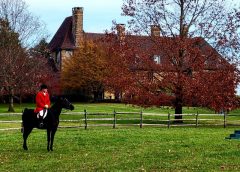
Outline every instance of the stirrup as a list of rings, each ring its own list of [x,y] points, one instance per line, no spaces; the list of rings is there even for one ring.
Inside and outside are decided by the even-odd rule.
[[[43,128],[44,124],[45,123],[41,122],[39,124],[39,128]]]

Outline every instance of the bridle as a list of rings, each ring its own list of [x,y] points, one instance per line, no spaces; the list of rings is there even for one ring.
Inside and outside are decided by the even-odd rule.
[[[68,107],[70,108],[72,106],[72,102],[71,104],[66,98],[64,98],[64,102],[66,102]],[[66,108],[66,110],[70,110],[68,109]]]

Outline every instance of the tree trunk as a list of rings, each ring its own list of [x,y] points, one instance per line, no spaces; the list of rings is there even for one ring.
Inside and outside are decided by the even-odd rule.
[[[93,91],[93,97],[94,95],[93,99],[95,99],[92,101],[97,102],[98,102],[98,92],[97,91]]]
[[[182,115],[178,115],[181,114],[182,114],[182,105],[179,104],[179,105],[175,107],[175,114],[177,114],[177,116],[175,116],[176,122],[181,123],[183,123],[183,121],[179,119],[182,119]]]
[[[9,105],[8,112],[16,112],[14,110],[13,99],[14,93],[13,95],[13,90],[10,86],[9,91]]]
[[[182,114],[182,108],[183,100],[182,89],[181,87],[177,87],[176,89],[176,93],[175,97],[176,95],[175,104],[175,114],[177,114],[175,117],[176,121],[174,122],[178,123],[182,123],[184,122],[180,119],[182,119],[182,115],[178,115],[181,114]]]
[[[9,95],[9,105],[8,112],[15,112],[13,102],[13,95]]]
[[[22,95],[20,93],[19,99],[19,103],[21,106],[22,102]]]

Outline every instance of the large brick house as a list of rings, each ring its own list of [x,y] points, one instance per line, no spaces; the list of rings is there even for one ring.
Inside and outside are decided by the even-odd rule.
[[[74,50],[78,47],[79,47],[82,40],[97,40],[104,37],[106,33],[93,33],[85,32],[83,29],[83,8],[81,7],[76,7],[72,8],[72,16],[66,17],[54,36],[53,37],[48,46],[49,49],[51,53],[51,57],[53,57],[59,69],[61,68],[61,64],[64,59],[71,56]],[[117,34],[118,40],[122,41],[125,37],[125,25],[123,24],[118,24],[117,27]],[[160,30],[158,26],[157,26],[152,25],[150,31],[151,29],[151,35],[154,36],[160,36]],[[142,43],[146,45],[151,45],[151,40],[146,38],[149,36],[135,36],[134,39],[138,39],[147,40]]]
[[[50,42],[48,47],[51,53],[51,56],[54,60],[58,69],[61,70],[63,60],[72,56],[74,50],[79,47],[83,40],[98,40],[105,37],[107,35],[104,33],[90,33],[83,30],[83,7],[73,7],[72,10],[72,16],[66,17],[65,19]],[[153,46],[153,38],[162,39],[166,39],[170,41],[172,40],[172,38],[164,37],[160,37],[160,28],[155,25],[150,26],[149,31],[149,35],[142,36],[126,35],[125,30],[125,24],[118,24],[116,28],[117,32],[116,36],[116,40],[120,41],[128,41],[135,45],[135,42],[140,43],[138,46],[139,52],[144,51],[148,51],[149,47]],[[195,40],[194,43],[196,46],[200,46],[202,50],[201,50],[203,55],[211,51],[217,54],[217,53],[204,39],[200,38],[189,38]],[[161,50],[157,50],[154,54],[151,55],[153,60],[158,64],[167,62],[167,59],[161,55]],[[114,98],[114,94],[105,94],[102,98]],[[208,64],[216,64],[215,61],[217,59],[208,59]]]
[[[48,48],[51,52],[51,56],[54,60],[56,66],[58,70],[61,70],[64,59],[72,56],[74,50],[79,47],[81,42],[84,40],[98,40],[102,38],[107,34],[103,33],[93,33],[85,32],[83,29],[83,8],[81,7],[75,7],[73,8],[72,9],[72,16],[66,17],[65,19],[53,37],[48,46]],[[122,41],[125,37],[125,25],[123,24],[118,24],[117,27],[117,36],[118,40]],[[102,97],[105,99],[114,99],[115,95],[107,92],[105,91]],[[158,27],[151,27],[152,35],[160,35],[160,31]],[[139,39],[139,36],[138,38],[135,39]]]
[[[63,60],[72,56],[75,49],[78,48],[83,40],[99,40],[97,39],[102,38],[106,35],[103,33],[89,33],[84,31],[83,28],[83,8],[81,7],[75,7],[73,8],[72,9],[72,16],[66,17],[65,19],[57,31],[48,45],[48,49],[50,50],[51,54],[51,58],[53,58],[54,59],[56,68],[57,68],[60,72],[62,68],[62,64]],[[112,98],[113,95],[109,94],[105,92],[105,93],[100,94],[100,99],[108,98]]]
[[[65,58],[70,57],[75,49],[80,46],[80,42],[84,39],[97,39],[104,36],[104,34],[92,33],[88,33],[83,31],[83,8],[81,7],[75,7],[73,8],[72,9],[72,16],[66,17],[65,19],[50,42],[48,46],[49,49],[51,53],[51,55],[55,60],[56,63],[59,68],[60,70],[62,61]]]

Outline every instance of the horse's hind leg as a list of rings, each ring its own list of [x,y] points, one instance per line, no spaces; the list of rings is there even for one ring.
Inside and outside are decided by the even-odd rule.
[[[51,130],[49,129],[47,129],[47,150],[50,151],[50,144],[51,134]]]
[[[24,127],[22,122],[21,125],[21,133],[24,133]]]
[[[27,143],[27,139],[33,128],[28,128],[24,127],[23,134],[23,148],[24,150],[28,150]]]
[[[57,129],[53,129],[51,133],[51,141],[50,150],[53,151],[53,147],[54,137]]]

